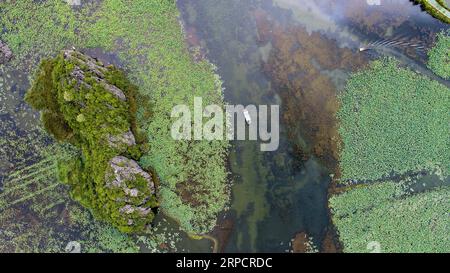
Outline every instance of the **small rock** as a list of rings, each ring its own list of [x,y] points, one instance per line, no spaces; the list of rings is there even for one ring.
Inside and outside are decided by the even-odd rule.
[[[128,132],[118,135],[113,136],[111,135],[108,136],[108,143],[111,147],[119,149],[125,149],[132,146],[136,145],[136,141],[133,133],[129,130]]]
[[[116,156],[110,160],[110,166],[112,169],[112,173],[108,172],[106,174],[106,181],[109,186],[116,187],[121,187],[125,189],[126,187],[125,181],[131,180],[135,180],[137,176],[143,177],[148,183],[149,188],[152,194],[156,193],[153,181],[151,175],[146,172],[139,166],[137,162],[131,159],[127,158],[123,156]]]
[[[10,61],[12,57],[12,53],[8,46],[4,43],[1,40],[0,43],[0,64],[4,64]]]

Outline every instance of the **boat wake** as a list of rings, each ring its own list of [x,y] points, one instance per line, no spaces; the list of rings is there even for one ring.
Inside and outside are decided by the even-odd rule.
[[[360,52],[372,49],[377,49],[381,47],[408,47],[413,48],[419,51],[424,52],[426,51],[426,48],[424,44],[420,42],[414,42],[408,41],[408,38],[404,37],[400,37],[402,38],[386,39],[380,39],[369,43],[360,47],[359,50]]]

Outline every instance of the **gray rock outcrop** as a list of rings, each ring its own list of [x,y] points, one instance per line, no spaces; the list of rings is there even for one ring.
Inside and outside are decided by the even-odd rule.
[[[124,206],[119,209],[119,212],[125,217],[130,214],[137,213],[144,217],[150,213],[153,208],[146,206],[146,204],[155,192],[155,186],[152,177],[140,167],[136,161],[122,156],[116,156],[109,161],[110,171],[107,171],[105,175],[106,185],[109,189],[123,191],[125,198],[116,201],[120,202],[124,202]],[[146,183],[146,193],[141,192],[139,189],[130,187],[129,185],[134,183],[138,178],[142,178]],[[133,219],[128,219],[128,225],[133,225]]]
[[[8,46],[4,43],[1,40],[0,43],[0,64],[4,64],[10,61],[12,57],[12,53]]]
[[[125,133],[118,135],[108,135],[108,145],[119,150],[124,151],[129,147],[136,145],[136,141],[133,133],[130,130]]]
[[[121,89],[115,86],[110,84],[104,79],[107,68],[103,64],[103,63],[89,56],[85,55],[73,50],[64,50],[64,58],[74,64],[77,65],[74,69],[71,74],[72,77],[77,80],[78,84],[83,85],[88,88],[93,88],[90,84],[86,82],[85,78],[85,73],[82,67],[86,67],[92,74],[90,77],[103,87],[110,93],[118,98],[123,101],[127,100],[126,96]]]

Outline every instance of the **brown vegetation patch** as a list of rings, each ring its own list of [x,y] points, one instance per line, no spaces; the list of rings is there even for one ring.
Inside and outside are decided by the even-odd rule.
[[[298,25],[282,26],[267,14],[264,16],[264,11],[258,10],[255,14],[261,43],[271,42],[273,47],[270,57],[264,69],[278,89],[283,102],[283,112],[282,119],[288,129],[288,135],[295,143],[298,139],[302,139],[307,143],[302,147],[302,158],[308,153],[317,156],[331,169],[335,169],[338,156],[338,136],[335,115],[338,109],[338,103],[336,97],[337,90],[335,85],[326,71],[332,72],[337,70],[348,71],[353,71],[367,63],[364,56],[347,48],[340,48],[336,41],[332,40],[317,32],[309,34],[306,29]]]
[[[309,249],[308,245],[309,239],[309,238],[306,232],[299,232],[301,233],[297,233],[292,241],[292,252],[295,253],[307,253],[307,252]]]

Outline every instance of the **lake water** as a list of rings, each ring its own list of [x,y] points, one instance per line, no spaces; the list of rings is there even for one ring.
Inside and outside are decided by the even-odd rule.
[[[291,249],[290,243],[297,233],[305,231],[319,249],[326,250],[325,238],[332,239],[334,235],[327,206],[328,195],[332,190],[332,177],[336,172],[335,120],[333,114],[336,109],[335,95],[343,91],[348,74],[361,68],[371,60],[386,55],[398,58],[402,64],[422,73],[430,74],[425,65],[427,48],[432,45],[435,33],[447,27],[424,12],[417,6],[406,0],[382,1],[380,7],[360,0],[328,0],[312,1],[290,0],[261,1],[251,0],[184,0],[178,2],[188,39],[192,46],[200,46],[205,56],[218,67],[218,72],[224,81],[226,102],[230,104],[279,104],[281,128],[279,149],[274,152],[260,152],[258,142],[248,141],[235,141],[228,160],[233,181],[231,210],[219,222],[227,227],[221,234],[221,250],[235,252],[285,252]],[[400,46],[379,46],[364,52],[359,52],[360,47],[387,43],[401,41]]]

